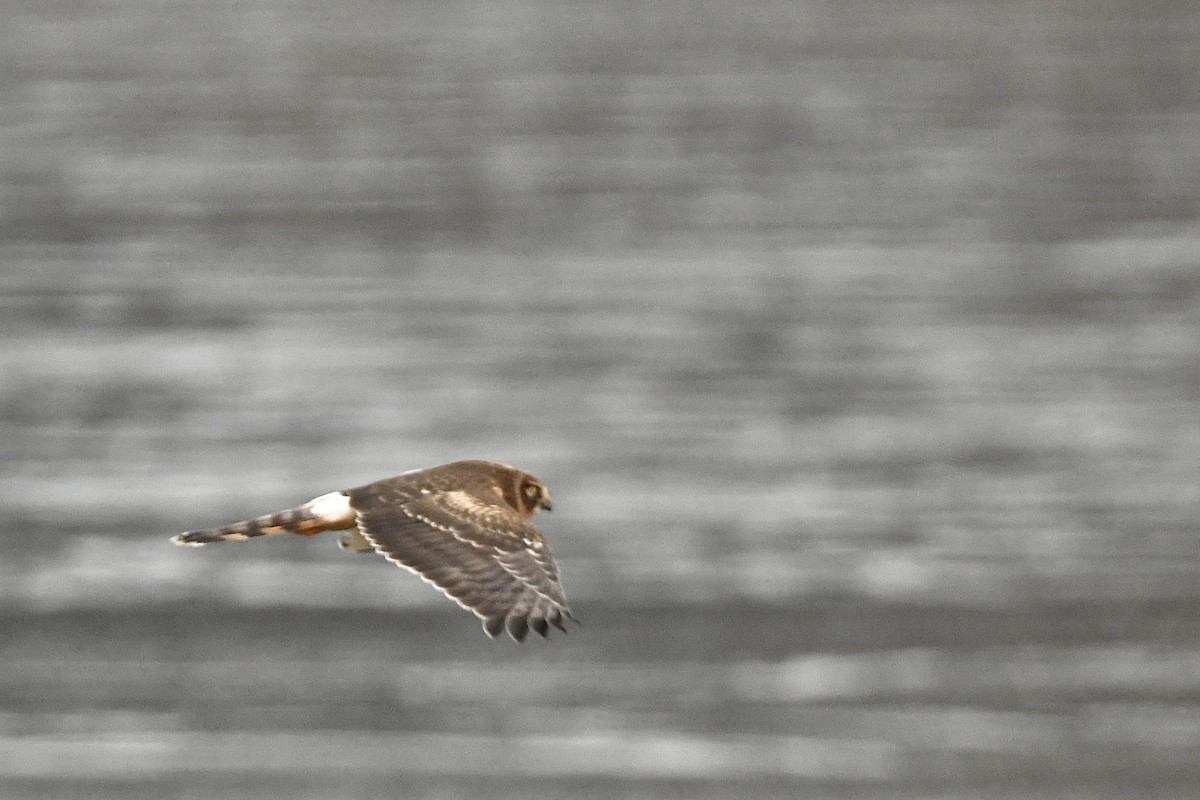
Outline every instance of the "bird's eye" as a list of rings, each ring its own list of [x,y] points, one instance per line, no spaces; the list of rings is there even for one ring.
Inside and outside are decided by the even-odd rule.
[[[539,493],[539,489],[536,485],[532,484],[527,484],[524,488],[524,494],[528,497],[532,499],[537,497]]]

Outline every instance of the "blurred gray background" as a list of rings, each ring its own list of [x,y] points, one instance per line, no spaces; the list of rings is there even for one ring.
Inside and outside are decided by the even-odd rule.
[[[1200,6],[1172,1],[953,2],[409,0],[67,3],[8,0],[0,13],[0,796],[16,798],[997,798],[1194,797],[1200,776],[1200,483]],[[549,483],[557,509],[542,520],[582,627],[548,642],[487,641],[474,618],[386,562],[339,553],[332,537],[178,549],[168,536],[291,506],[320,493],[467,456],[517,463]]]

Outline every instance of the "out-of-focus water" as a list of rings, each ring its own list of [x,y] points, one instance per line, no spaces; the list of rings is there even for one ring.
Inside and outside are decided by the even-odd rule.
[[[1062,798],[1195,796],[1200,750],[1198,302],[1196,9],[1135,4],[968,6],[774,3],[687,6],[543,3],[311,6],[265,2],[168,9],[131,1],[86,8],[9,4],[0,10],[0,797],[113,798]],[[491,458],[528,468],[549,484],[556,510],[541,518],[582,625],[547,642],[489,641],[474,620],[413,576],[317,537],[179,549],[168,536],[291,506],[318,494],[457,458]]]
[[[348,251],[337,277],[292,277],[286,265],[194,263],[159,271],[130,259],[97,270],[102,251],[71,249],[6,279],[5,440],[0,726],[0,783],[14,797],[252,795],[257,797],[486,796],[959,796],[1046,797],[1151,786],[1163,796],[1186,796],[1195,779],[1200,730],[1195,541],[1190,529],[1193,417],[1181,371],[1193,356],[1170,331],[1195,330],[1188,306],[1148,314],[1134,289],[1116,290],[1082,321],[992,311],[1003,299],[985,294],[991,265],[977,251],[958,254],[958,289],[945,289],[936,251],[891,251],[914,268],[900,274],[871,250],[842,254],[847,270],[825,272],[835,252],[795,251],[786,269],[746,253],[600,259],[402,256],[388,268]],[[176,531],[245,517],[405,469],[469,455],[527,466],[549,482],[557,508],[538,520],[552,542],[582,626],[549,642],[497,643],[427,585],[379,560],[340,553],[332,540],[266,540],[192,550],[166,541]],[[31,297],[62,309],[50,321]]]
[[[592,604],[593,621],[570,639],[524,647],[482,640],[448,613],[274,610],[182,607],[47,615],[6,621],[18,634],[5,644],[3,753],[6,788],[54,796],[88,787],[87,796],[144,796],[238,789],[268,796],[365,796],[388,783],[401,793],[464,792],[484,780],[490,797],[579,791],[589,795],[785,796],[811,792],[866,796],[1024,786],[1029,797],[1110,785],[1149,786],[1181,798],[1195,776],[1195,745],[1200,719],[1190,708],[1200,684],[1195,648],[1112,635],[1098,616],[1076,608],[1031,608],[1039,617],[894,608],[833,599],[781,607],[721,603],[656,608]],[[881,618],[907,632],[862,641],[840,631],[875,626]],[[1194,616],[1195,605],[1172,604],[1158,612]],[[1046,627],[1073,627],[1069,635],[1046,633]]]

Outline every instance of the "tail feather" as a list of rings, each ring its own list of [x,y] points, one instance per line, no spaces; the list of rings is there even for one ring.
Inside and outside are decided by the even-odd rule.
[[[355,517],[345,494],[334,492],[314,499],[296,508],[265,515],[221,527],[189,531],[172,537],[173,542],[183,545],[201,545],[223,541],[240,541],[256,537],[290,533],[307,536],[330,530],[340,530],[350,528],[355,524]]]
[[[285,533],[300,533],[300,527],[305,520],[301,509],[291,509],[216,528],[196,530],[183,533],[172,538],[178,544],[199,545],[222,541],[239,541],[261,536],[275,535]]]

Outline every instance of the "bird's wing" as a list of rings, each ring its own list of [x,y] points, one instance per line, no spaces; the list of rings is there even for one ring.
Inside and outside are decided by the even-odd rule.
[[[349,492],[361,535],[387,559],[412,571],[482,619],[485,631],[494,636],[502,627],[520,642],[531,627],[544,636],[550,624],[562,628],[562,616],[570,616],[553,559],[542,535],[513,509],[487,502],[466,491],[424,491],[407,500],[385,486],[373,485]]]

